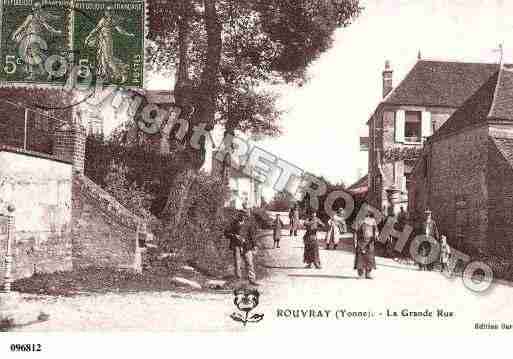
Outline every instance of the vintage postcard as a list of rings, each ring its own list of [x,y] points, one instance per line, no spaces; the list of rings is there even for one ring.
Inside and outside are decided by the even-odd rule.
[[[513,313],[508,302],[513,292],[513,83],[512,4],[503,1],[257,0],[104,1],[100,0],[52,1],[5,0],[1,2],[0,127],[0,329],[0,350],[13,357],[20,352],[47,352],[58,346],[25,334],[62,333],[72,342],[77,333],[171,335],[221,333],[230,338],[243,334],[269,336],[285,332],[307,348],[314,337],[330,343],[329,337],[340,336],[349,345],[353,338],[464,336],[472,338],[513,334]],[[123,339],[122,346],[133,355],[143,341]],[[28,57],[19,58],[19,46]]]

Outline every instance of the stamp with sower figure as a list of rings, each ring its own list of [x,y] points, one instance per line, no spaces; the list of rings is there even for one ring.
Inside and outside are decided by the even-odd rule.
[[[0,0],[0,81],[5,83],[26,84],[61,85],[77,79],[78,83],[90,85],[94,81],[100,81],[104,85],[116,85],[130,87],[142,87],[144,66],[144,36],[145,6],[143,1],[61,0]]]
[[[140,1],[86,1],[75,1],[73,43],[76,64],[84,68],[90,68],[99,80],[106,84],[112,84],[130,87],[143,87],[144,53],[144,3]]]
[[[52,68],[47,66],[54,64],[50,59],[52,55],[57,55],[68,57],[70,53],[70,0],[0,0],[0,80],[11,83],[48,84],[64,83],[65,75],[56,76]]]

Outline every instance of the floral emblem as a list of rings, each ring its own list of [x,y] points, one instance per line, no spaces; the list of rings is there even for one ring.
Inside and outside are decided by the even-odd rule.
[[[264,315],[262,314],[252,314],[250,317],[250,312],[258,306],[259,302],[260,293],[255,289],[236,289],[234,292],[234,304],[240,312],[234,312],[230,317],[235,321],[241,322],[245,327],[249,323],[258,323],[263,319]]]

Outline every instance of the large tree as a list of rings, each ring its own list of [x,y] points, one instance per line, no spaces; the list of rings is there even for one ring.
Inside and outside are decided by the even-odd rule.
[[[331,46],[333,33],[338,28],[347,26],[362,11],[358,0],[149,0],[150,20],[150,38],[156,45],[150,53],[151,61],[157,70],[172,70],[176,73],[170,86],[174,91],[176,103],[183,109],[182,116],[187,117],[191,128],[204,124],[207,130],[212,130],[215,124],[220,123],[225,126],[225,134],[234,134],[236,130],[272,136],[280,133],[278,122],[279,113],[275,106],[276,96],[264,89],[270,85],[282,82],[301,84],[305,79],[308,65]],[[197,150],[189,145],[190,132],[183,142],[186,146],[173,153],[173,160],[183,162],[183,173],[176,178],[174,193],[170,193],[169,208],[173,214],[170,224],[179,225],[186,210],[187,197],[192,178],[204,161],[204,148]]]

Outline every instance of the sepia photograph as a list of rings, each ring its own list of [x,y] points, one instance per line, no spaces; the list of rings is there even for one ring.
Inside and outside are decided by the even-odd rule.
[[[50,348],[80,341],[76,335],[101,334],[129,352],[145,342],[129,335],[157,335],[167,341],[185,334],[197,338],[221,334],[229,347],[234,338],[288,335],[302,333],[304,348],[314,349],[314,341],[364,340],[365,336],[468,337],[512,335],[513,314],[508,301],[513,292],[513,41],[513,3],[497,0],[0,0],[0,332],[0,352],[10,358],[25,352],[50,353]],[[52,333],[62,336],[61,344],[44,342]],[[89,350],[107,355],[92,338]],[[355,356],[367,350],[354,344]]]

